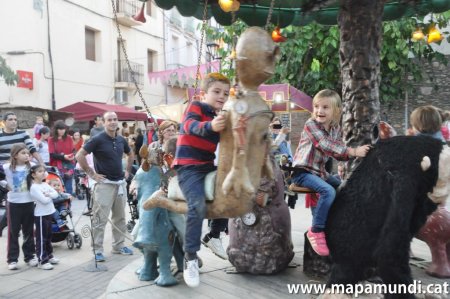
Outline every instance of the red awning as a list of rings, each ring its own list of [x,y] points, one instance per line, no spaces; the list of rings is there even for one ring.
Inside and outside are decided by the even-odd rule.
[[[129,107],[120,105],[113,105],[96,102],[85,102],[78,102],[74,104],[58,109],[58,111],[71,112],[76,122],[77,121],[89,121],[93,120],[96,115],[103,115],[105,112],[112,111],[117,114],[120,121],[133,120],[147,121],[147,117],[146,113],[139,112]]]

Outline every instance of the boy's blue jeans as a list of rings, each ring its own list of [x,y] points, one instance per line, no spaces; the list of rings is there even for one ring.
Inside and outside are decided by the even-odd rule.
[[[186,232],[185,236],[184,249],[186,253],[195,253],[200,250],[202,226],[203,221],[206,214],[206,200],[204,182],[206,175],[217,168],[212,164],[202,164],[200,165],[187,165],[176,168],[178,177],[179,185],[184,195],[187,200],[188,208],[186,224]]]
[[[292,182],[299,186],[306,187],[315,191],[320,195],[317,205],[313,213],[313,220],[312,227],[322,230],[325,228],[327,218],[329,210],[335,198],[336,193],[335,189],[340,185],[341,181],[337,176],[329,176],[326,181],[316,175],[312,174],[308,172],[304,172],[296,175],[292,178]]]

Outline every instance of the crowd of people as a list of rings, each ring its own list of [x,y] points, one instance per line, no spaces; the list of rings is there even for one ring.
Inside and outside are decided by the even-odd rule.
[[[37,266],[41,269],[50,270],[60,261],[53,254],[51,239],[53,222],[60,229],[64,229],[67,222],[61,219],[60,212],[67,207],[67,201],[76,197],[76,178],[74,177],[77,161],[80,168],[85,170],[92,180],[91,192],[96,200],[93,201],[92,214],[86,214],[101,219],[93,227],[95,257],[96,261],[104,261],[103,248],[104,229],[109,215],[112,210],[113,236],[112,253],[130,255],[134,252],[124,245],[126,226],[125,222],[126,186],[125,180],[131,172],[131,166],[139,167],[140,160],[135,160],[136,146],[141,147],[144,137],[141,130],[137,128],[135,136],[126,125],[122,124],[122,131],[118,129],[117,115],[113,112],[96,117],[88,139],[83,137],[79,129],[67,127],[62,120],[55,121],[51,129],[44,124],[43,117],[37,116],[32,139],[25,130],[19,130],[17,115],[11,111],[3,114],[4,127],[0,132],[0,155],[1,175],[8,189],[6,201],[7,235],[8,239],[7,254],[8,269],[15,270],[19,268],[19,237],[22,230],[23,242],[22,248],[24,262],[30,266]],[[124,173],[122,165],[122,159],[124,155],[128,157]],[[50,170],[55,171],[60,176],[47,176]],[[89,153],[92,164],[88,165],[86,157]]]

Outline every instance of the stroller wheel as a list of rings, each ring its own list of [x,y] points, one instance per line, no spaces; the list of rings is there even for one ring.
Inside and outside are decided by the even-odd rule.
[[[130,234],[133,230],[135,225],[135,222],[132,220],[129,220],[127,224],[126,223],[127,230]]]
[[[75,242],[74,234],[71,231],[67,236],[67,240],[66,238],[68,248],[72,250],[74,248]]]
[[[82,238],[80,234],[79,233],[75,233],[74,238],[75,247],[78,249],[80,249],[82,245]]]

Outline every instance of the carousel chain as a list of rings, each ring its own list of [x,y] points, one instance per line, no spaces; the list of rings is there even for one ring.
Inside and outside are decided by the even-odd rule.
[[[200,75],[200,68],[202,52],[203,45],[206,28],[207,21],[206,16],[207,18],[207,10],[208,0],[205,0],[204,7],[202,22],[201,36],[199,48],[198,53],[197,65],[196,78],[194,86],[194,96],[197,94],[198,84],[199,79]]]
[[[264,29],[267,30],[271,20],[274,6],[275,0],[271,0],[271,2],[267,18],[266,23]]]
[[[127,52],[124,44],[117,16],[117,12],[115,4],[115,0],[111,0],[113,11],[114,18],[121,46],[130,75],[132,80],[134,84],[140,99],[149,117],[152,118],[152,116],[151,112],[144,99],[135,77],[134,72],[131,67]],[[157,125],[156,121],[154,125]]]

